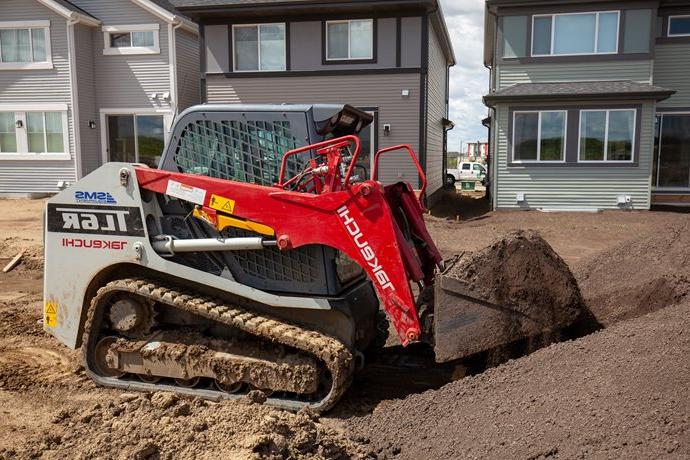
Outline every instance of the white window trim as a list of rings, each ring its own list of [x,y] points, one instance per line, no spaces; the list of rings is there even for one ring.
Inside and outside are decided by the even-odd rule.
[[[277,72],[286,70],[287,60],[287,28],[286,23],[255,23],[253,24],[233,24],[231,34],[232,32],[232,50],[233,72],[243,73],[244,72]],[[279,26],[282,25],[284,30],[283,65],[282,69],[276,70],[261,70],[261,47],[260,26]],[[241,70],[237,69],[237,62],[235,50],[236,43],[235,36],[235,30],[238,28],[246,28],[249,27],[257,27],[257,48],[258,66],[257,70]]]
[[[14,62],[0,62],[0,70],[42,70],[53,69],[50,34],[50,20],[39,20],[37,21],[0,21],[0,29],[10,29],[14,28],[27,29],[37,29],[42,28],[45,32],[46,61],[40,62],[28,62],[24,63]],[[30,44],[33,39],[30,33]]]
[[[690,36],[690,33],[682,34],[671,34],[671,20],[680,18],[681,19],[690,19],[690,15],[671,15],[668,17],[667,36],[668,37],[686,37]]]
[[[530,48],[530,57],[550,57],[573,56],[602,55],[609,55],[618,54],[619,50],[620,28],[620,18],[621,20],[620,10],[612,10],[608,11],[594,11],[570,13],[538,14],[532,16]],[[555,17],[560,16],[587,15],[595,14],[595,25],[594,52],[573,53],[563,54],[554,54],[555,36]],[[597,52],[599,35],[599,14],[616,13],[617,15],[616,40],[615,51],[607,52]],[[534,54],[534,19],[540,17],[551,17],[551,33],[550,54]]]
[[[618,109],[583,109],[579,111],[578,133],[577,162],[585,164],[595,164],[612,163],[617,164],[634,163],[637,131],[637,110],[633,108],[620,108]],[[630,160],[608,160],[608,146],[609,124],[610,112],[633,112],[633,128],[631,148],[631,156]],[[582,114],[586,112],[606,112],[605,136],[604,141],[604,160],[582,160],[580,157],[580,151],[582,136]]]
[[[104,44],[103,55],[130,55],[153,54],[160,54],[160,24],[135,24],[131,25],[118,25],[102,26]],[[152,47],[137,47],[133,46],[127,47],[111,47],[110,34],[113,32],[152,32],[154,43]]]
[[[528,164],[532,163],[545,164],[560,164],[566,162],[568,125],[568,110],[522,110],[513,112],[512,129],[512,164]],[[564,113],[564,130],[563,135],[562,160],[541,160],[541,127],[542,113],[548,113],[546,112]],[[527,113],[538,113],[537,150],[537,160],[515,160],[515,150],[516,120],[516,115]]]
[[[35,104],[0,104],[0,112],[15,112],[15,121],[22,121],[24,133],[15,131],[17,138],[17,145],[19,152],[13,153],[0,153],[0,161],[7,160],[71,160],[71,156],[69,148],[69,141],[70,137],[67,113],[68,108],[66,104]],[[62,116],[62,123],[64,152],[28,152],[28,134],[26,131],[26,112],[61,112]]]
[[[158,109],[150,108],[110,108],[100,109],[101,143],[101,149],[102,161],[104,164],[111,161],[108,154],[108,139],[107,116],[110,115],[134,115],[132,116],[159,115],[164,117],[164,142],[165,148],[167,148],[174,114],[170,109]],[[138,147],[135,142],[135,149],[138,149]],[[136,134],[136,122],[135,124],[135,136]]]
[[[327,61],[357,61],[372,60],[374,52],[374,18],[365,18],[363,19],[335,20],[327,21],[326,20],[325,43],[326,48],[325,53]],[[371,52],[368,57],[359,57],[355,58],[351,57],[351,21],[371,21],[372,25],[372,35]],[[346,22],[348,25],[348,38],[347,42],[348,50],[348,57],[342,58],[331,58],[328,54],[329,49],[328,38],[328,26],[331,24],[341,24]]]

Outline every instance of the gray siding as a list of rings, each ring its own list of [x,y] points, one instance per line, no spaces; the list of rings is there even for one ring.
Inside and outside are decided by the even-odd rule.
[[[160,44],[160,54],[131,55],[103,55],[103,34],[99,26],[93,29],[93,45],[95,76],[98,83],[97,100],[99,108],[145,108],[152,107],[169,110],[169,104],[161,101],[154,101],[149,98],[150,93],[170,92],[169,44],[167,23],[134,4],[129,0],[74,0],[73,3],[103,21],[103,25],[146,24],[159,24]]]
[[[224,73],[230,71],[229,56],[229,25],[209,25],[204,27],[206,54],[205,71],[211,73]]]
[[[190,106],[200,103],[200,84],[199,41],[196,35],[179,28],[176,32],[176,56],[178,97],[177,110],[180,112]]]
[[[443,138],[443,118],[447,116],[445,95],[446,91],[447,63],[437,36],[430,23],[429,30],[429,61],[428,84],[426,162],[426,172],[428,183],[428,194],[431,194],[443,187],[443,155],[444,151]]]
[[[79,131],[82,162],[81,166],[83,175],[90,173],[98,167],[101,163],[100,130],[89,128],[88,124],[90,120],[99,123],[99,117],[96,99],[96,89],[95,72],[93,62],[92,39],[93,28],[78,23],[74,26],[75,46],[75,60],[77,68],[77,96],[79,111]]]
[[[658,103],[658,107],[662,108],[679,107],[690,107],[690,43],[675,43],[671,44],[657,44],[656,49],[656,54],[654,66],[654,84],[670,89],[676,90],[678,92],[667,100]]]
[[[377,106],[379,111],[379,123],[378,130],[379,148],[408,142],[417,152],[419,145],[419,96],[420,78],[419,74],[365,75],[255,78],[227,78],[223,76],[207,76],[207,95],[209,103],[348,103],[355,106],[366,107]],[[417,171],[404,153],[391,153],[382,159],[380,178],[385,182],[393,182],[402,179],[417,185]],[[387,123],[391,124],[391,136],[384,136],[382,126]],[[409,89],[411,94],[409,98],[402,98],[401,93],[402,89]]]
[[[401,19],[401,67],[421,67],[422,25],[423,17],[406,17]]]
[[[518,83],[573,81],[630,80],[647,83],[651,82],[653,65],[651,60],[625,60],[623,61],[572,63],[541,63],[519,64],[502,64],[497,66],[497,89],[502,89]]]
[[[517,192],[524,192],[527,206],[534,208],[561,208],[565,209],[590,208],[618,208],[616,201],[618,195],[631,195],[633,207],[637,209],[648,209],[650,204],[650,184],[654,118],[655,113],[654,104],[650,102],[643,105],[640,136],[639,165],[629,167],[606,167],[556,166],[552,167],[534,166],[508,167],[508,139],[509,107],[504,105],[497,106],[496,158],[497,162],[496,197],[496,208],[519,208],[516,198]]]
[[[63,103],[68,105],[69,144],[72,160],[54,160],[48,161],[34,160],[20,161],[0,160],[0,193],[56,192],[58,181],[74,181],[76,176],[74,161],[74,142],[72,122],[67,27],[63,18],[37,2],[26,0],[2,0],[0,20],[7,21],[34,20],[50,20],[50,34],[53,69],[43,70],[0,70],[0,103]]]

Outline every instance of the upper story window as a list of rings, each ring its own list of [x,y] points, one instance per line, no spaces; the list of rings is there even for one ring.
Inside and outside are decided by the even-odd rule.
[[[565,162],[567,111],[515,111],[513,121],[513,162]]]
[[[49,21],[12,21],[10,22],[0,22],[0,69],[52,69],[50,46]]]
[[[690,36],[690,15],[685,15],[683,16],[669,16],[668,25],[668,37],[679,37]]]
[[[282,71],[286,69],[286,41],[285,24],[275,24],[233,25],[233,70],[238,72],[247,71]]]
[[[534,15],[532,27],[532,56],[567,55],[604,54],[614,54],[618,52],[619,21],[620,11],[608,11],[606,12],[576,13],[544,15]]]
[[[146,24],[144,25],[127,25],[105,26],[102,28],[104,35],[104,49],[103,54],[108,55],[131,54],[160,54],[159,35],[159,24]]]
[[[369,60],[373,59],[373,44],[374,32],[373,19],[356,20],[326,21],[326,60]]]

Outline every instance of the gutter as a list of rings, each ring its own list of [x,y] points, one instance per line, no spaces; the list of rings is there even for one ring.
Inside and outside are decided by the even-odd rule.
[[[489,107],[494,107],[499,103],[526,102],[530,102],[551,101],[555,100],[562,101],[580,101],[584,99],[593,100],[606,100],[622,98],[629,100],[647,100],[654,99],[657,101],[663,101],[677,92],[670,90],[662,92],[642,92],[620,93],[582,93],[560,94],[528,95],[486,95],[482,98],[485,105]]]

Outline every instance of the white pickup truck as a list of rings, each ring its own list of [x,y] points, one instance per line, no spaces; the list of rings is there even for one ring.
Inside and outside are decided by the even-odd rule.
[[[467,180],[475,180],[484,182],[487,172],[485,166],[476,162],[461,162],[456,169],[448,169],[446,177],[446,185],[453,187],[456,181]]]

